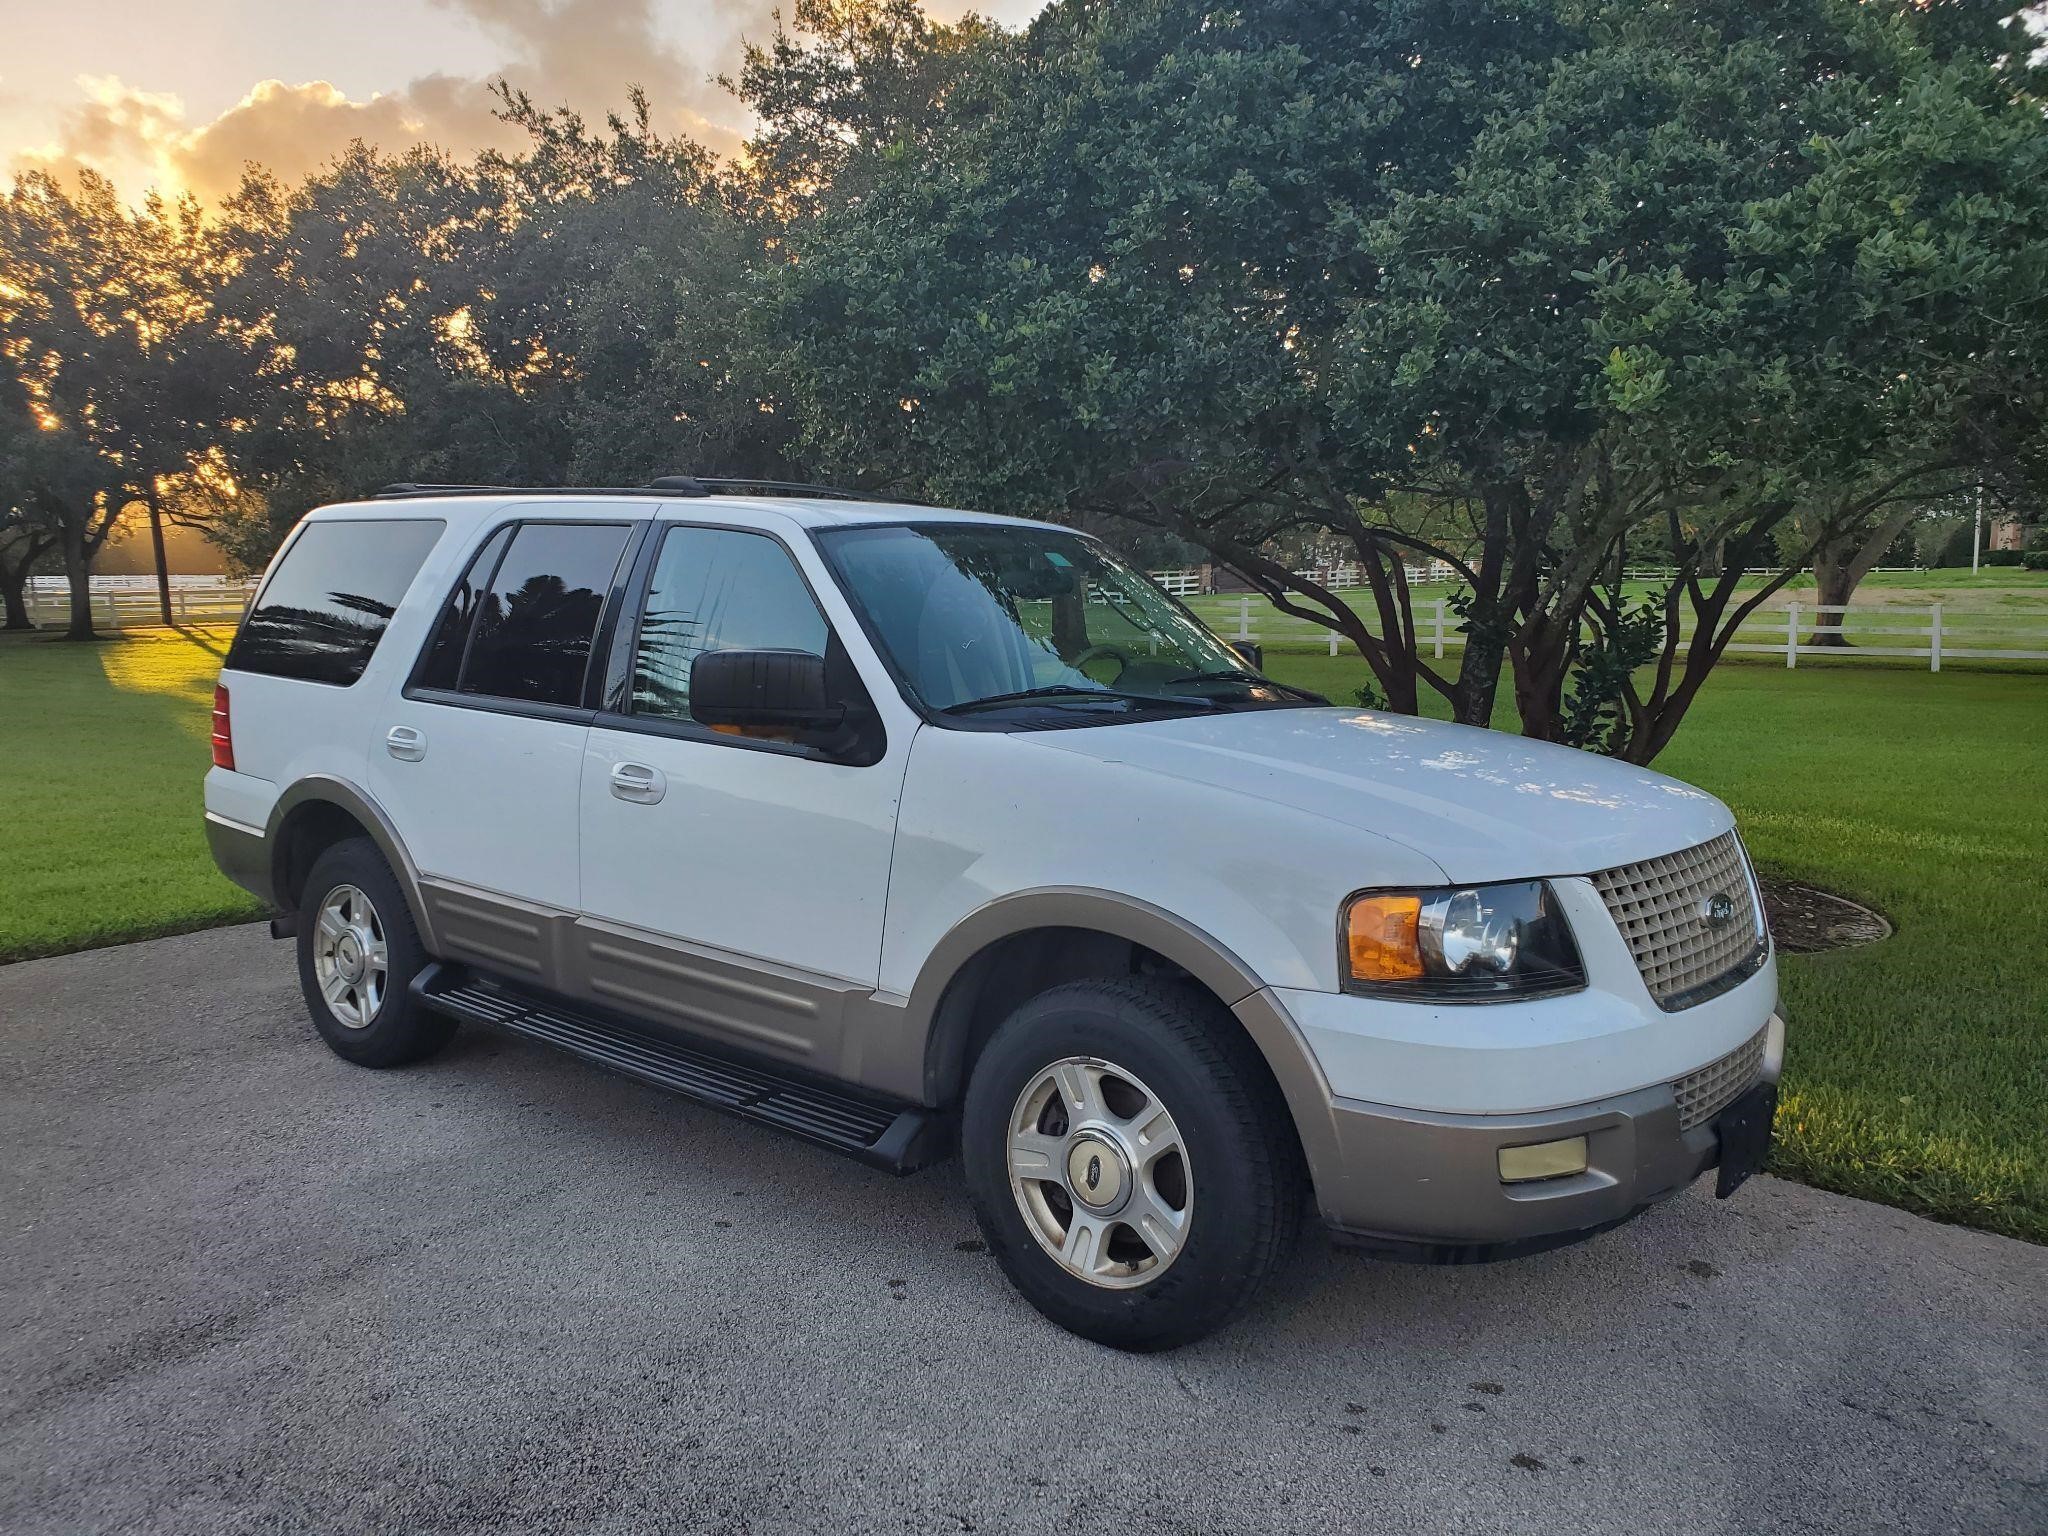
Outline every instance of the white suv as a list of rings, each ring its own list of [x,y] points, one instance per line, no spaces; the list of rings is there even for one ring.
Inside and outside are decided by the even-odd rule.
[[[273,563],[221,675],[205,821],[220,867],[282,912],[315,1026],[337,1054],[379,1068],[431,1055],[461,1020],[500,1027],[900,1173],[959,1149],[981,1227],[1015,1285],[1064,1327],[1121,1348],[1165,1348],[1213,1330],[1281,1263],[1310,1198],[1334,1231],[1382,1254],[1439,1260],[1498,1258],[1567,1242],[1623,1220],[1717,1166],[1725,1195],[1766,1158],[1784,1033],[1759,893],[1727,809],[1707,793],[1611,760],[1504,735],[1344,707],[1271,681],[1096,541],[1046,524],[680,476],[638,490],[535,492],[407,486],[310,514]]]

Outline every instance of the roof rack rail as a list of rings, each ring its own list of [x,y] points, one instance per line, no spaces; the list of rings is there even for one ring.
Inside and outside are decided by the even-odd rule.
[[[873,499],[862,492],[819,484],[745,477],[665,476],[650,482],[649,489],[666,490],[672,487],[686,494],[697,494],[715,491],[748,491],[829,499],[868,500]],[[688,491],[687,484],[702,487],[702,492]]]
[[[650,493],[698,497],[719,493],[760,493],[849,500],[871,500],[863,493],[830,486],[744,477],[705,477],[669,474],[638,487],[555,487],[413,482],[394,482],[378,488],[372,499],[382,500],[470,494],[530,494],[563,493],[605,496],[644,496]]]

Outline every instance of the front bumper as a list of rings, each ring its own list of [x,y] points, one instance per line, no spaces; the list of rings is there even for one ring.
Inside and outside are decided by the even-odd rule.
[[[1295,1112],[1323,1220],[1342,1238],[1390,1256],[1454,1262],[1506,1257],[1560,1245],[1613,1225],[1680,1191],[1720,1160],[1713,1116],[1684,1128],[1672,1081],[1568,1107],[1526,1113],[1478,1114],[1412,1110],[1333,1095],[1323,1086],[1318,1102],[1304,1106],[1303,1097],[1314,1097],[1314,1083],[1282,1072],[1282,1086]],[[1505,1183],[1498,1162],[1501,1149],[1585,1136],[1588,1162],[1584,1172],[1528,1183]],[[1730,1085],[1727,1103],[1759,1082],[1776,1083],[1783,1062],[1784,1022],[1771,1012],[1756,1069]]]

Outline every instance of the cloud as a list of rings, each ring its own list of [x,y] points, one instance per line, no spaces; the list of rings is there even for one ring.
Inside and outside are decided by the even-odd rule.
[[[289,85],[277,80],[263,81],[220,117],[182,136],[168,158],[173,179],[205,200],[233,190],[248,163],[259,163],[290,182],[324,165],[356,138],[393,150],[422,142],[462,151],[510,144],[518,135],[490,117],[490,101],[483,83],[430,75],[400,91],[356,101],[325,80]]]
[[[431,0],[474,20],[505,54],[504,64],[484,77],[426,74],[391,92],[356,100],[328,81],[262,81],[219,117],[194,125],[179,97],[131,86],[112,76],[79,78],[82,99],[63,111],[53,143],[15,157],[14,169],[98,170],[131,192],[153,185],[213,200],[233,190],[251,161],[291,181],[327,163],[358,138],[390,151],[428,142],[457,153],[516,145],[521,136],[493,118],[488,81],[501,76],[545,107],[568,106],[593,119],[623,107],[629,85],[646,88],[661,128],[688,133],[721,153],[736,149],[744,131],[743,111],[711,78],[736,55],[740,36],[766,31],[775,0],[692,0],[692,35],[687,49],[660,32],[649,0]]]

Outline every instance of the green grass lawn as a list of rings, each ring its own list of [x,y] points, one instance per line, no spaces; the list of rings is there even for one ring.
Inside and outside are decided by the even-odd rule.
[[[1777,1172],[1939,1217],[2048,1243],[2048,887],[2048,677],[1986,670],[1930,673],[1865,662],[1794,672],[1771,666],[1724,666],[1658,767],[1709,788],[1735,806],[1752,851],[1766,870],[1832,887],[1885,911],[1899,931],[1878,946],[1781,962],[1790,1037]],[[200,828],[200,779],[207,761],[207,706],[224,634],[156,631],[84,647],[41,639],[0,639],[0,806],[0,958],[23,958],[252,916],[253,904],[213,870]],[[1269,665],[1275,675],[1344,702],[1366,675],[1359,659],[1280,654]]]
[[[0,863],[0,961],[203,927],[256,914],[254,901],[214,870],[201,825],[201,781],[210,761],[208,706],[228,632],[153,630],[99,643],[70,644],[44,636],[0,636]]]

